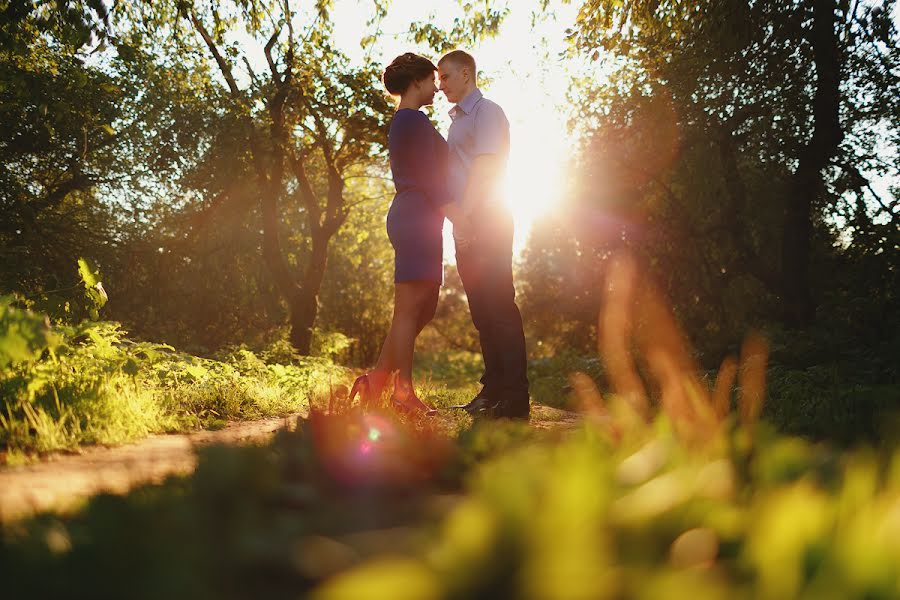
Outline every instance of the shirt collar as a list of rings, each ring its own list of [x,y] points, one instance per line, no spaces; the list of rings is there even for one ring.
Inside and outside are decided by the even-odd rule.
[[[467,114],[471,113],[478,101],[484,97],[482,93],[477,87],[468,94],[457,104],[450,110],[451,117],[455,117],[461,109],[463,113]]]

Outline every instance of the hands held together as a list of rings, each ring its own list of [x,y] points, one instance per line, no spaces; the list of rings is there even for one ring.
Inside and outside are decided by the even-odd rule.
[[[475,241],[475,229],[471,219],[469,216],[462,216],[453,222],[453,234],[457,246],[464,249],[469,247]]]
[[[459,205],[452,203],[443,207],[445,216],[453,223],[453,234],[457,247],[464,249],[472,245],[475,239],[475,228],[470,215]]]

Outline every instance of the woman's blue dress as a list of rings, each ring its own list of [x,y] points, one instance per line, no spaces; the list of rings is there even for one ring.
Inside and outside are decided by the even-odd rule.
[[[442,283],[442,230],[444,217],[440,207],[452,201],[447,184],[448,145],[423,112],[411,109],[400,109],[395,114],[390,126],[388,141],[391,169],[396,192],[387,217],[387,231],[395,253],[395,282],[428,281]]]

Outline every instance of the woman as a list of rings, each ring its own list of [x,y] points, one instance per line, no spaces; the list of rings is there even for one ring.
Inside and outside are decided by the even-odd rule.
[[[434,414],[434,410],[417,397],[412,382],[412,366],[415,341],[418,334],[434,316],[442,277],[442,228],[445,215],[454,222],[460,216],[446,185],[448,148],[446,142],[420,108],[432,104],[437,89],[435,81],[436,66],[428,59],[412,53],[406,53],[396,58],[384,71],[383,82],[389,93],[400,98],[390,126],[388,141],[391,169],[396,192],[387,217],[387,229],[395,254],[395,291],[392,323],[377,362],[373,369],[355,381],[350,394],[350,402],[359,393],[363,406],[379,399],[391,373],[398,372],[390,404],[395,408],[407,412]]]

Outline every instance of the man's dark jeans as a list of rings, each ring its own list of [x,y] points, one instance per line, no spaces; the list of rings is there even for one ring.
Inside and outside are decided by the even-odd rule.
[[[513,221],[506,206],[489,206],[473,215],[475,238],[467,248],[461,248],[457,243],[456,256],[458,271],[466,293],[472,319],[479,334],[485,367],[485,372],[481,380],[486,397],[499,396],[499,400],[511,408],[526,408],[528,404],[528,387],[525,342],[521,316],[515,300],[512,270]]]

